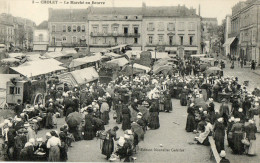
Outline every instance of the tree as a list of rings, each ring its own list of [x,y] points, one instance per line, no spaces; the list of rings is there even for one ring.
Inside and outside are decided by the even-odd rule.
[[[22,48],[23,47],[26,40],[26,31],[24,27],[25,26],[19,25],[18,28],[18,41],[21,46],[22,44]]]

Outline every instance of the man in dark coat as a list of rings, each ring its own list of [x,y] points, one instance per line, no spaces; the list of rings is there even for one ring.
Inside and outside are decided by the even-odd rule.
[[[21,101],[22,100],[18,99],[17,104],[14,109],[14,110],[16,114],[16,115],[20,115],[21,114],[23,110],[23,105],[22,107]]]
[[[225,99],[222,100],[222,106],[221,104],[219,112],[220,116],[224,118],[224,124],[226,128],[227,126],[227,124],[229,116],[229,108],[227,102],[227,100]]]

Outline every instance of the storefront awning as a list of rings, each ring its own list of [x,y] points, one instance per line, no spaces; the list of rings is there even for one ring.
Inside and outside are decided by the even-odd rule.
[[[236,38],[237,37],[231,37],[230,39],[229,37],[223,45],[223,47],[229,46],[233,43]]]

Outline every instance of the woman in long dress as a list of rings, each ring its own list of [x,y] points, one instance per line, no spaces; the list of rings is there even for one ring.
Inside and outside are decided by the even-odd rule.
[[[172,104],[171,97],[168,91],[167,90],[165,97],[165,102],[164,109],[167,113],[168,112],[172,111]]]
[[[118,104],[115,106],[114,106],[116,110],[116,115],[117,115],[116,119],[116,123],[119,124],[123,123],[122,122],[122,110],[123,106],[121,102],[121,100],[119,100]]]
[[[220,150],[224,150],[224,145],[225,131],[225,127],[223,123],[223,118],[219,118],[216,122],[214,127],[214,131],[215,135],[214,137],[216,146],[216,148],[219,154],[222,151]]]
[[[131,117],[131,112],[129,108],[125,105],[123,105],[122,114],[122,120],[123,118],[122,125],[122,130],[124,130],[124,131],[128,129],[131,129],[131,119],[130,121]]]
[[[235,122],[232,127],[231,129],[233,141],[233,146],[232,151],[233,149],[234,154],[243,154],[244,150],[244,144],[242,143],[243,135],[244,127],[242,123],[240,123],[240,118],[235,118]]]
[[[102,102],[100,110],[101,114],[101,118],[105,124],[106,126],[109,122],[109,106],[107,102],[106,103],[106,99],[103,99],[103,104]]]
[[[47,111],[46,122],[45,127],[48,129],[52,129],[54,127],[53,120],[53,116],[54,112],[53,103],[50,103],[48,108]]]
[[[92,112],[92,108],[88,108],[88,113],[85,117],[85,121],[84,132],[84,139],[87,140],[91,140],[95,137],[94,128],[94,124]]]
[[[114,140],[116,141],[118,140],[116,135],[116,131],[117,132],[119,128],[116,125],[114,128],[107,131],[107,135],[106,138],[103,143],[102,148],[102,154],[105,155],[107,160],[108,160],[114,151]]]
[[[150,114],[149,127],[149,128],[154,129],[158,129],[160,127],[159,118],[159,109],[156,101],[154,101],[151,106],[149,110]]]
[[[256,155],[256,135],[255,135],[257,131],[257,128],[253,120],[249,120],[249,125],[245,127],[246,134],[246,138],[249,140],[250,144],[247,150],[247,154],[250,155]]]
[[[193,106],[194,106],[193,102],[188,108],[187,111],[188,115],[187,117],[186,126],[185,130],[188,132],[193,132],[196,128],[195,115],[195,111]]]
[[[60,153],[61,141],[57,136],[56,132],[55,131],[51,131],[51,133],[50,133],[52,137],[48,140],[47,145],[48,150],[49,148],[49,152],[48,161],[53,162],[59,162],[60,160]]]

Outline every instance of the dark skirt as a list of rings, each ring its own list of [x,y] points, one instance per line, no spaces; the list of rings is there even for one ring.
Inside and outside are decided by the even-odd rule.
[[[165,102],[164,109],[166,111],[172,111],[172,105],[171,98],[170,100],[166,100]]]
[[[111,139],[106,139],[103,141],[102,150],[102,154],[108,157],[109,159],[114,150],[114,143],[113,139],[109,138]]]
[[[159,116],[158,112],[150,112],[150,117],[149,126],[148,124],[149,128],[154,129],[158,129],[160,126],[159,120]]]
[[[85,128],[84,135],[84,140],[92,140],[95,136],[95,134],[93,128],[87,128],[86,130]]]
[[[221,133],[218,133],[216,130],[215,135],[215,142],[216,148],[219,154],[221,151],[222,150],[224,150],[224,137],[226,136]]]
[[[243,154],[244,150],[244,144],[241,142],[243,138],[243,133],[233,133],[233,146],[232,151],[233,149],[234,154]]]
[[[117,117],[116,118],[116,123],[120,124],[122,121],[122,115],[121,111],[118,111],[117,109],[116,113]]]
[[[109,122],[109,112],[107,111],[103,111],[105,112],[101,113],[101,118],[105,124],[106,126]]]
[[[196,129],[196,124],[194,115],[189,114],[187,118],[186,127],[187,128],[185,128],[187,132],[194,132],[192,131]]]
[[[123,114],[122,126],[122,130],[126,131],[125,130],[131,129],[131,125],[130,116],[127,114]]]
[[[60,148],[57,146],[52,146],[49,151],[49,156],[48,161],[51,162],[59,162],[60,160]]]
[[[48,113],[46,118],[46,122],[45,126],[48,130],[49,129],[53,128],[53,120],[52,113]]]

